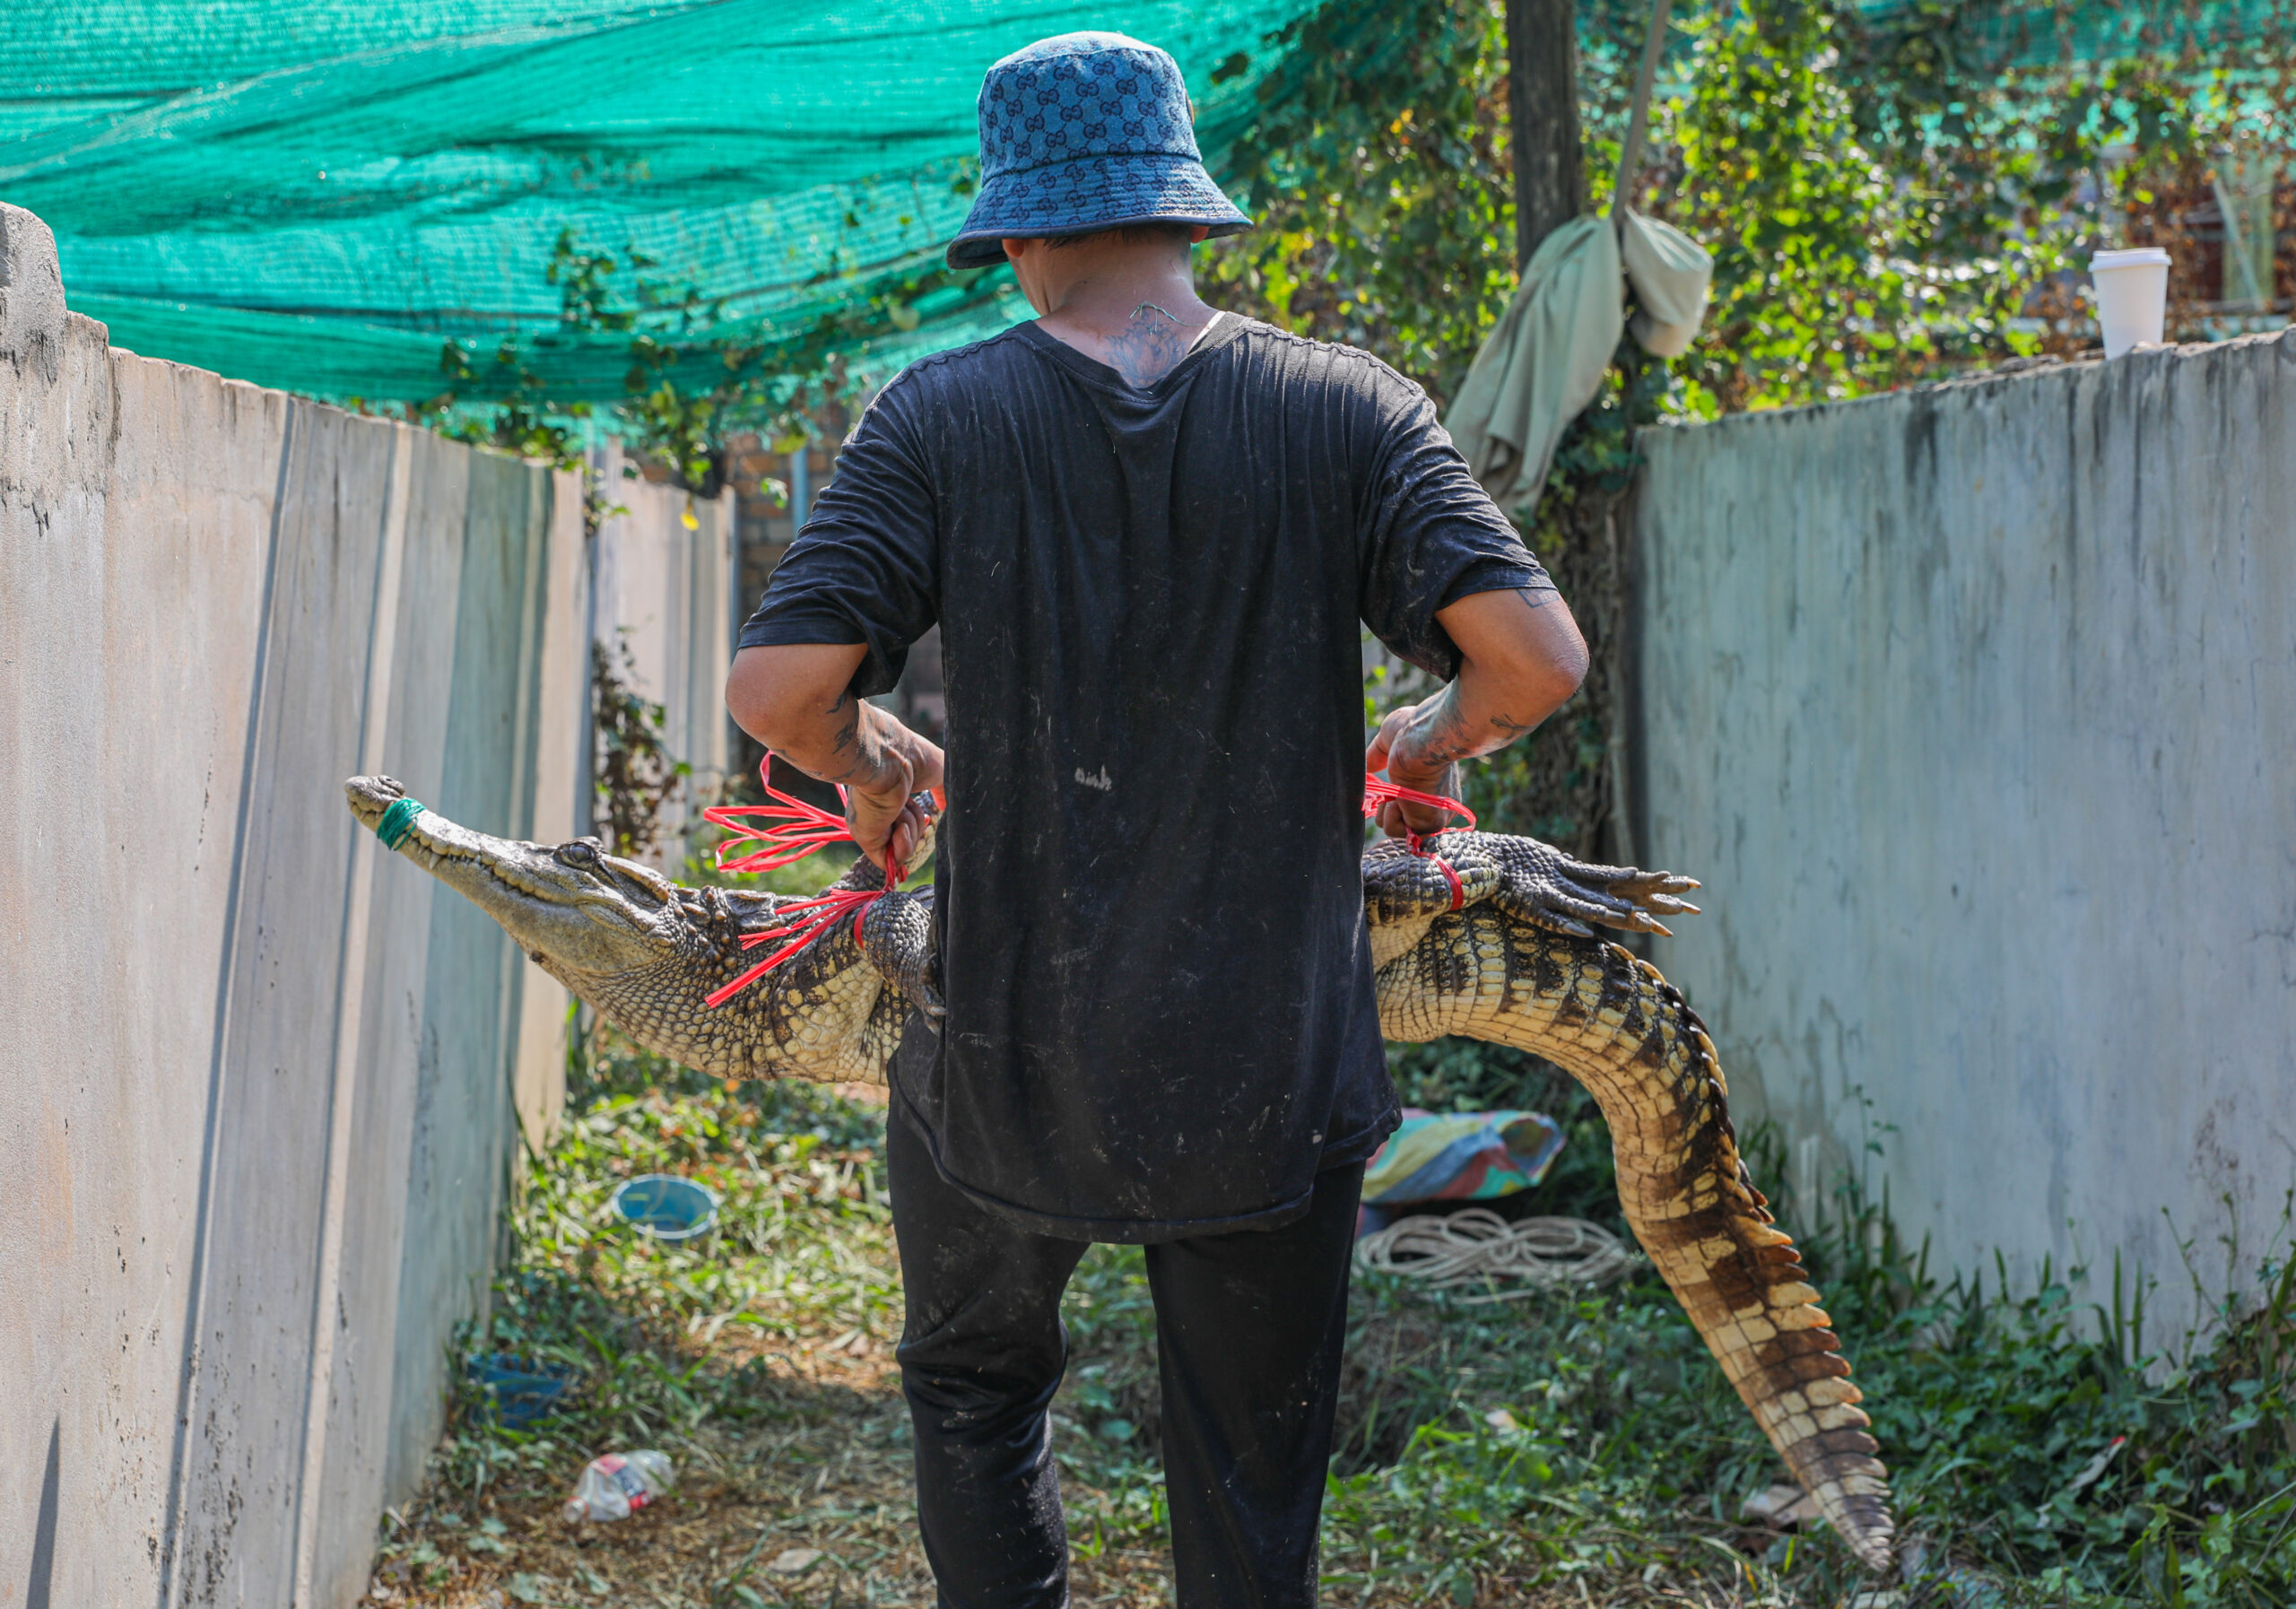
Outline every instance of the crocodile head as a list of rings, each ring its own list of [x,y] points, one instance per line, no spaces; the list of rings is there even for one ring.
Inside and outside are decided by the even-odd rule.
[[[416,815],[397,846],[399,852],[475,903],[504,928],[536,963],[571,986],[574,976],[610,977],[651,967],[677,948],[683,925],[676,886],[647,866],[606,854],[595,838],[552,846],[501,839],[461,826],[432,810]],[[353,815],[372,831],[405,790],[390,777],[351,778],[344,788]]]
[[[856,939],[851,919],[842,919],[783,968],[713,1012],[702,1000],[770,952],[744,952],[742,940],[777,926],[775,913],[795,897],[673,883],[649,867],[607,853],[595,838],[551,846],[493,837],[424,808],[406,824],[396,850],[471,900],[499,924],[535,963],[639,1043],[689,1065],[726,1076],[798,1075],[881,1083],[881,1059],[913,1001],[932,1014],[930,894],[889,894],[870,910],[864,938]],[[375,830],[405,790],[389,777],[361,777],[344,784],[349,806],[361,824]],[[838,886],[868,889],[883,886],[881,872],[859,859]]]

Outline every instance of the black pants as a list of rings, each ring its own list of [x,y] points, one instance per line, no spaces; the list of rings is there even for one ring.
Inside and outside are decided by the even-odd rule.
[[[1323,1173],[1306,1216],[1280,1230],[1207,1236],[1144,1248],[1158,1327],[1163,1453],[1179,1609],[1309,1609],[1318,1602],[1318,1533],[1334,1419],[1353,1231],[1363,1168],[1360,1163]],[[1048,1413],[1067,1359],[1057,1303],[1086,1246],[1031,1232],[979,1206],[938,1177],[924,1142],[896,1112],[889,1124],[889,1173],[906,1295],[906,1329],[897,1354],[914,1423],[921,1538],[946,1609],[1056,1609],[1067,1602],[1067,1544]]]

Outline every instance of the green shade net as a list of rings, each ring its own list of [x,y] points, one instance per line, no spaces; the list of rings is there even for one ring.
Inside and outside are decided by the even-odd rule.
[[[421,401],[443,390],[442,344],[451,337],[481,363],[510,335],[538,390],[558,404],[620,399],[631,368],[631,335],[561,327],[561,289],[546,277],[564,230],[586,250],[643,252],[683,309],[641,315],[640,326],[671,346],[700,329],[751,342],[793,370],[837,351],[865,371],[887,372],[912,356],[992,333],[1025,313],[1006,271],[948,274],[939,255],[969,208],[975,175],[975,95],[991,61],[1040,37],[1084,29],[1126,32],[1167,48],[1178,59],[1196,103],[1198,139],[1213,166],[1257,111],[1262,82],[1281,65],[1270,37],[1312,7],[1306,0],[1124,0],[1099,6],[1007,0],[886,4],[724,0],[637,7],[571,0],[385,0],[367,5],[291,0],[69,0],[0,10],[0,197],[39,214],[57,231],[70,306],[110,326],[116,345],[316,396]],[[614,288],[625,306],[634,277],[625,261]]]

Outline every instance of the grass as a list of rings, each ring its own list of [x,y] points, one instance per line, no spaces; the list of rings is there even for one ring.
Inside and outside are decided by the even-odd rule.
[[[578,1377],[563,1413],[523,1432],[500,1427],[474,1390],[460,1398],[423,1494],[387,1522],[377,1585],[396,1601],[428,1605],[868,1605],[933,1602],[910,1519],[907,1424],[889,1352],[900,1326],[898,1265],[882,1188],[883,1111],[859,1099],[790,1084],[721,1087],[608,1040],[580,1058],[561,1139],[528,1170],[514,1215],[517,1254],[471,1351],[509,1352]],[[1646,1274],[1583,1298],[1469,1307],[1387,1276],[1359,1281],[1326,1509],[1324,1596],[1334,1605],[1848,1605],[1871,1589],[1833,1539],[1739,1523],[1742,1500],[1783,1474],[1667,1293]],[[1811,1250],[1927,1564],[1919,1584],[1863,1604],[2285,1605],[2296,1600],[2296,1328],[2285,1267],[2183,1369],[2133,1360],[2133,1300],[2084,1311],[2058,1279],[2026,1294],[1931,1280],[1876,1211],[1848,1198]],[[1074,1361],[1055,1409],[1079,1602],[1146,1606],[1170,1603],[1151,1309],[1136,1251],[1099,1247],[1083,1260],[1066,1302]],[[1397,1079],[1419,1103],[1457,1109],[1529,1103],[1561,1118],[1570,1139],[1556,1172],[1519,1206],[1618,1222],[1601,1120],[1576,1090],[1514,1052],[1457,1042],[1396,1052]],[[720,1193],[719,1228],[689,1251],[639,1241],[607,1222],[604,1203],[618,1180],[646,1170],[688,1173]],[[667,1500],[622,1523],[567,1526],[556,1510],[589,1456],[645,1445],[671,1452],[680,1477]],[[2080,1478],[2117,1436],[2127,1439],[2088,1481]]]

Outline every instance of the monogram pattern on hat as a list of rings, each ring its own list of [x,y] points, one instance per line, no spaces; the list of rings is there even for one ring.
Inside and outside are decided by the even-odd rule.
[[[1081,34],[1039,42],[997,63],[989,72],[978,104],[984,178],[1080,157],[1117,153],[1175,155],[1200,161],[1186,88],[1175,61],[1162,50],[1115,34]]]
[[[1229,201],[1203,165],[1184,80],[1173,58],[1153,46],[1116,33],[1075,33],[1039,41],[995,64],[978,99],[983,183],[947,259],[953,267],[978,266],[1003,260],[1001,239],[1083,232],[1117,223],[1160,221],[1202,224],[1217,235],[1248,228],[1251,222]]]

